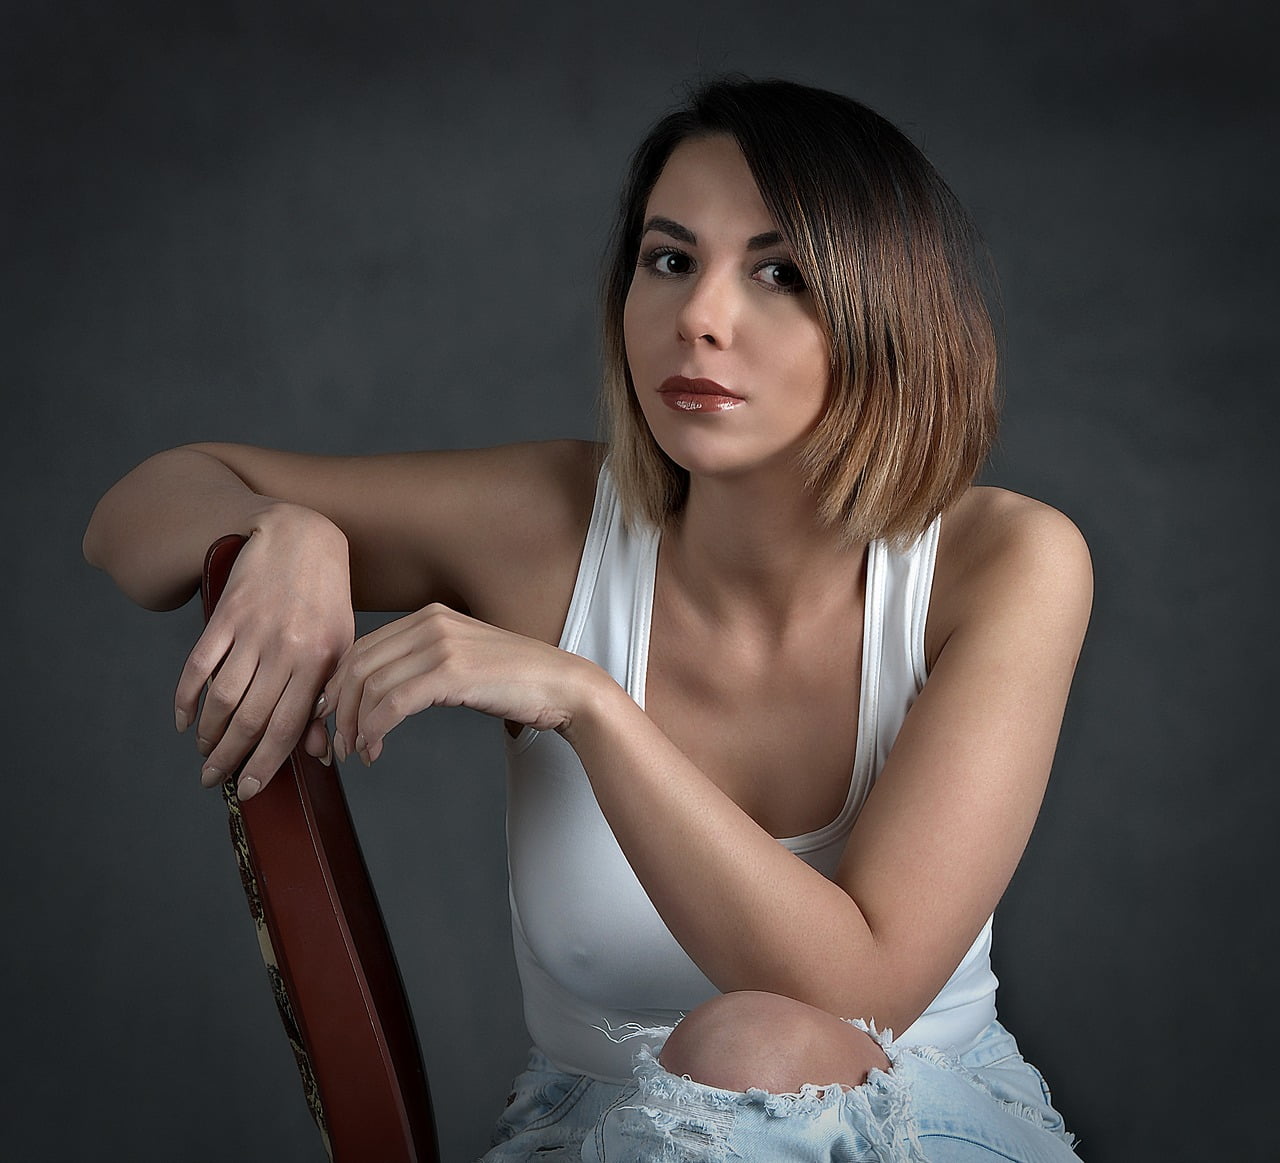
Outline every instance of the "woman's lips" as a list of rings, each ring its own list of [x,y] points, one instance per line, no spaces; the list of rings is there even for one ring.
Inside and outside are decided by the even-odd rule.
[[[744,403],[745,399],[712,380],[704,378],[691,379],[681,376],[671,376],[663,382],[659,389],[660,396],[665,404],[674,410],[685,412],[722,412],[734,409]]]

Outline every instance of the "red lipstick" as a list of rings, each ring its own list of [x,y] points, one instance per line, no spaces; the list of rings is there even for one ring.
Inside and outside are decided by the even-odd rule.
[[[666,378],[660,386],[659,392],[664,403],[673,410],[685,412],[725,412],[733,409],[746,402],[744,398],[712,380],[704,378],[689,378],[677,375]]]

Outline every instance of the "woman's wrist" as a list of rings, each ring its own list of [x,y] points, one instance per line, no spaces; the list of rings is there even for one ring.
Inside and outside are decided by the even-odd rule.
[[[625,690],[603,668],[588,660],[573,656],[579,669],[572,687],[573,693],[566,722],[557,730],[575,750],[588,743],[603,731],[617,727],[629,712],[643,713]]]
[[[262,538],[265,544],[281,545],[300,550],[309,549],[328,554],[346,564],[349,551],[347,539],[341,528],[320,512],[299,504],[263,497],[261,503],[250,516],[248,531],[250,538]]]

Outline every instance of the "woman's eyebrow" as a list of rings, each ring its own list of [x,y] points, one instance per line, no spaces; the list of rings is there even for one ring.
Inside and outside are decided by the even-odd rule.
[[[644,232],[655,231],[665,234],[677,240],[690,245],[696,245],[696,237],[690,230],[673,220],[660,216],[652,216],[644,223]]]
[[[689,245],[697,245],[697,240],[694,233],[679,223],[663,216],[652,216],[644,223],[644,232],[657,231]],[[779,231],[771,230],[753,236],[747,240],[746,249],[750,251],[766,249],[778,245],[783,241]]]

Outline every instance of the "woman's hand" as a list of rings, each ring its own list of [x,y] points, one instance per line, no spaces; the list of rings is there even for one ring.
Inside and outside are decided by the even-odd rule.
[[[594,663],[545,643],[491,626],[437,603],[384,626],[352,645],[325,686],[319,713],[335,715],[334,746],[340,760],[354,752],[368,765],[380,756],[386,735],[407,717],[433,706],[463,706],[540,730],[565,730],[598,688],[613,681]]]
[[[235,562],[223,594],[205,630],[186,660],[175,695],[175,723],[182,732],[195,720],[200,690],[209,684],[197,727],[198,748],[207,758],[200,780],[206,786],[216,786],[244,764],[237,787],[241,799],[249,798],[270,780],[305,731],[308,752],[327,758],[328,742],[322,724],[309,722],[317,694],[355,637],[346,538],[334,524],[318,513],[297,505],[277,504],[265,510]]]

